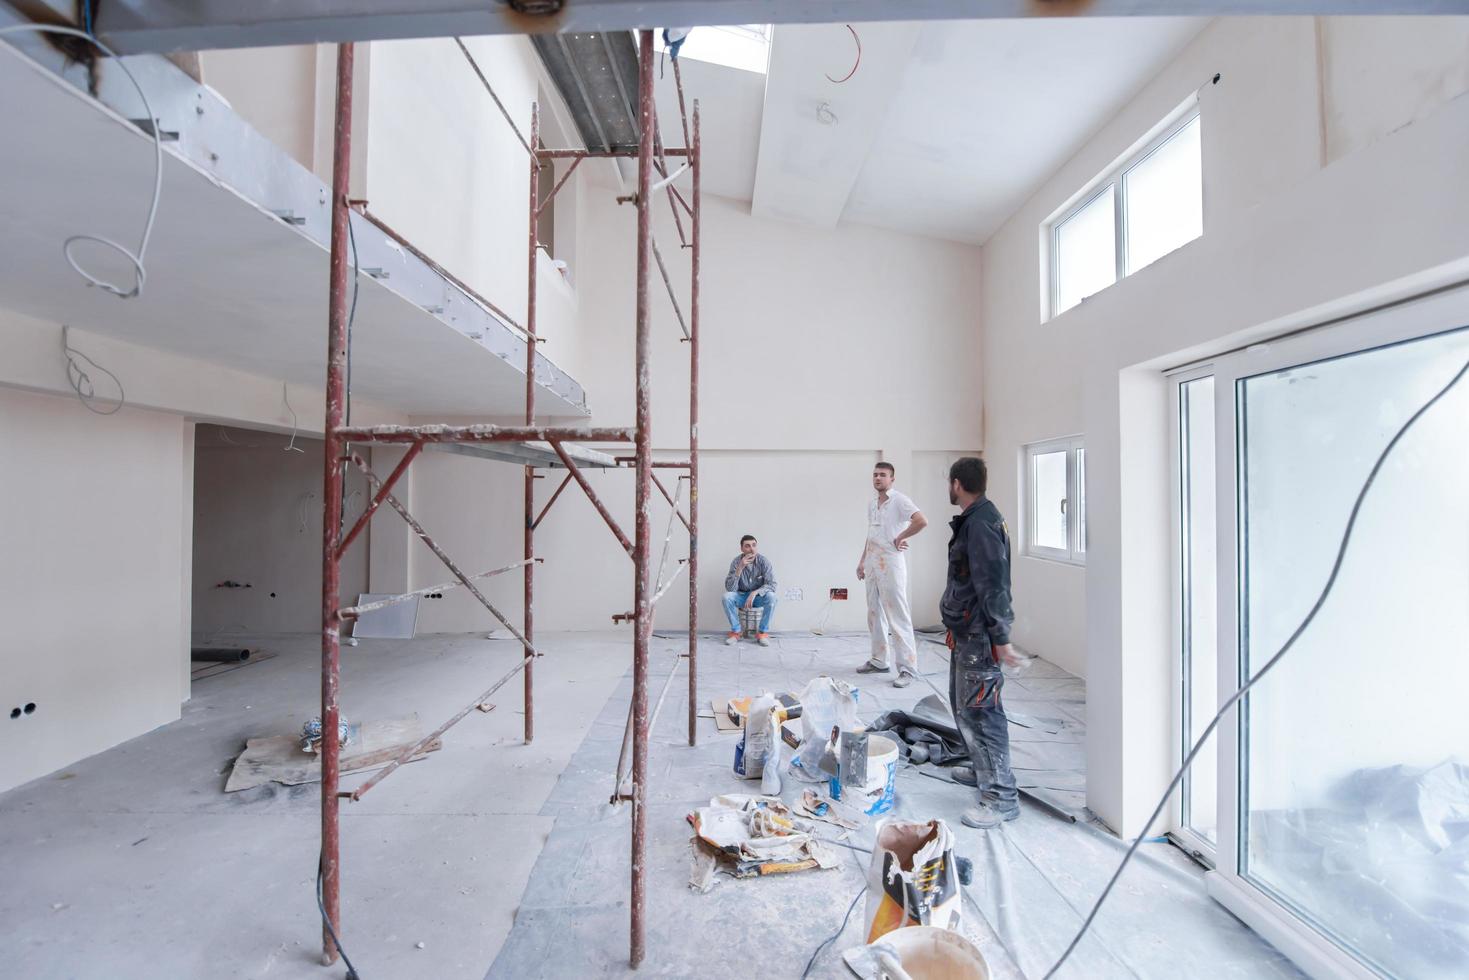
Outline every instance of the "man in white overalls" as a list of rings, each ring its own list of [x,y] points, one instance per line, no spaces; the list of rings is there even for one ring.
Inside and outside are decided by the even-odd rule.
[[[897,650],[895,687],[903,688],[911,684],[917,673],[917,655],[908,597],[905,552],[909,539],[929,524],[909,497],[893,488],[895,468],[888,462],[878,462],[874,467],[872,481],[876,496],[868,505],[868,529],[866,542],[857,569],[857,578],[865,582],[872,651],[870,660],[856,669],[858,673],[886,673],[891,669],[888,636],[890,630]]]

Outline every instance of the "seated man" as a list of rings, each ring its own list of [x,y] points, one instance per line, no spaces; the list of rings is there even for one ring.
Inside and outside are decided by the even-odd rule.
[[[758,542],[753,535],[745,535],[740,542],[741,554],[732,561],[725,583],[724,607],[729,620],[730,632],[725,642],[728,646],[736,643],[741,636],[740,608],[762,608],[757,640],[760,646],[769,646],[768,629],[776,599],[775,592],[777,585],[773,567],[766,557],[758,553]]]

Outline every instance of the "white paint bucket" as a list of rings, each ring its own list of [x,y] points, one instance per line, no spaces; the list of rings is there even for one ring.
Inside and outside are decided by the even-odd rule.
[[[863,795],[875,801],[865,812],[873,815],[888,812],[894,804],[894,794],[896,770],[899,757],[899,749],[895,740],[885,734],[874,733],[869,736],[867,746],[868,756],[865,783],[862,788]]]

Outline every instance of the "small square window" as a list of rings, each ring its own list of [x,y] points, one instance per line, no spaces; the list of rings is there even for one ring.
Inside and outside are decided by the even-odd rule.
[[[1080,436],[1030,445],[1023,449],[1023,550],[1026,555],[1080,564],[1085,560],[1085,453]]]

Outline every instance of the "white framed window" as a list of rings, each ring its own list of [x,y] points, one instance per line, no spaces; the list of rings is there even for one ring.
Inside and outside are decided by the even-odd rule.
[[[1085,451],[1082,437],[1076,436],[1026,445],[1022,451],[1023,553],[1032,557],[1082,564],[1085,556]]]
[[[1049,264],[1049,317],[1056,316],[1202,234],[1202,175],[1200,114],[1197,104],[1191,101],[1166,120],[1153,138],[1088,185],[1087,189],[1046,223]]]

